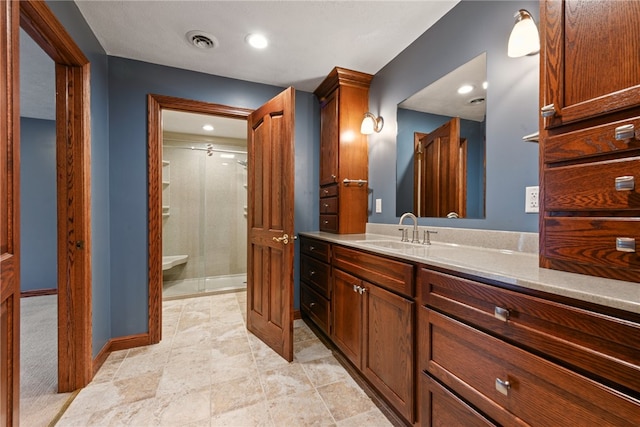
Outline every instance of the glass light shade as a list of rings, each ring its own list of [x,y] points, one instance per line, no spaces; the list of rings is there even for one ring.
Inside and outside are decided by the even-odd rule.
[[[383,125],[383,121],[382,117],[376,117],[371,113],[367,112],[364,116],[361,126],[361,131],[360,129],[361,134],[368,135],[372,134],[375,132],[381,132]]]
[[[516,22],[509,38],[508,45],[508,56],[513,58],[536,54],[540,51],[540,43],[538,29],[530,13],[525,10],[520,10],[516,15]]]

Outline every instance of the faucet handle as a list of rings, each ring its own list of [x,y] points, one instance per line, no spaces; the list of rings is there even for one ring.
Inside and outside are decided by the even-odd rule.
[[[437,234],[438,232],[436,231],[424,230],[423,244],[426,245],[431,245],[430,236],[432,234]]]
[[[401,241],[404,242],[408,242],[408,229],[406,228],[399,228],[399,229],[401,232]]]

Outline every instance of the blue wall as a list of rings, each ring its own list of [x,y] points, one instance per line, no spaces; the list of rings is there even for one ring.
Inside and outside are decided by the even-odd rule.
[[[486,219],[443,219],[421,218],[418,223],[426,225],[538,232],[538,214],[524,214],[524,194],[526,186],[538,185],[538,145],[522,141],[522,136],[535,132],[538,128],[539,55],[520,58],[508,58],[506,52],[509,35],[515,21],[513,15],[521,8],[527,9],[538,22],[539,6],[538,1],[462,1],[432,27],[374,76],[371,87],[369,103],[371,112],[384,116],[385,126],[381,133],[369,136],[369,181],[374,196],[370,199],[382,198],[383,213],[370,215],[369,221],[377,223],[397,223],[399,218],[396,213],[396,118],[397,104],[483,52],[487,52],[487,77],[489,84],[487,97],[486,144]]]
[[[259,84],[114,57],[109,57],[110,164],[111,168],[110,197],[111,236],[111,299],[112,333],[114,337],[146,332],[148,311],[148,252],[147,177],[147,94],[158,94],[251,109],[255,109],[283,90],[283,88]],[[314,95],[296,91],[296,183],[296,230],[318,229],[316,192],[311,189],[317,188],[317,154],[319,150],[319,111]]]
[[[109,198],[109,146],[108,107],[109,99],[107,74],[108,70],[108,61],[107,56],[73,1],[47,1],[47,4],[90,62],[91,92],[91,202],[92,264],[92,325],[93,329],[92,346],[93,356],[97,354],[112,336],[110,325],[111,321],[110,306],[111,302],[110,285]]]
[[[20,117],[20,151],[21,163],[20,167],[21,177],[20,185],[21,263],[20,269],[21,283],[21,291],[29,291],[45,289],[57,289],[57,202],[56,179],[56,121]]]

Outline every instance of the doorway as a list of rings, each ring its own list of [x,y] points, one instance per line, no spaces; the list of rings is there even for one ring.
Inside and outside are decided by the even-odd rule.
[[[161,315],[162,296],[163,288],[163,217],[163,213],[171,213],[172,202],[163,205],[163,189],[171,186],[171,179],[163,179],[163,110],[168,111],[201,114],[246,121],[252,110],[233,107],[167,96],[150,94],[148,98],[148,187],[149,207],[148,217],[149,225],[149,322],[148,326],[150,343],[160,343],[162,322]],[[182,253],[171,254],[166,255],[186,255]],[[165,165],[171,170],[171,163]],[[168,177],[172,176],[170,171]]]
[[[163,300],[242,290],[246,289],[247,257],[247,161],[246,120],[162,109],[162,234]]]

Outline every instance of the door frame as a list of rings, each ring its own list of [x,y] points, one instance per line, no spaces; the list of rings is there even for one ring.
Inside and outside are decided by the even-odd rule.
[[[12,25],[9,31],[13,40],[19,40],[19,28],[23,29],[55,62],[56,96],[56,144],[58,243],[58,392],[67,392],[86,386],[93,377],[92,342],[92,299],[90,199],[91,192],[90,171],[90,149],[91,143],[90,120],[90,66],[89,61],[44,1],[24,0],[19,2],[19,25]],[[8,113],[13,120],[19,120],[19,102],[14,102]],[[19,66],[16,55],[16,72],[12,84],[16,92],[19,87]]]
[[[161,341],[162,322],[162,177],[161,173],[163,140],[162,133],[162,110],[166,109],[190,113],[206,114],[223,117],[247,120],[248,117],[254,110],[175,97],[155,94],[148,94],[147,99],[148,114],[147,123],[148,142],[147,146],[148,190],[148,275],[149,279],[148,288],[148,309],[149,317],[148,321],[149,339],[151,345]]]

